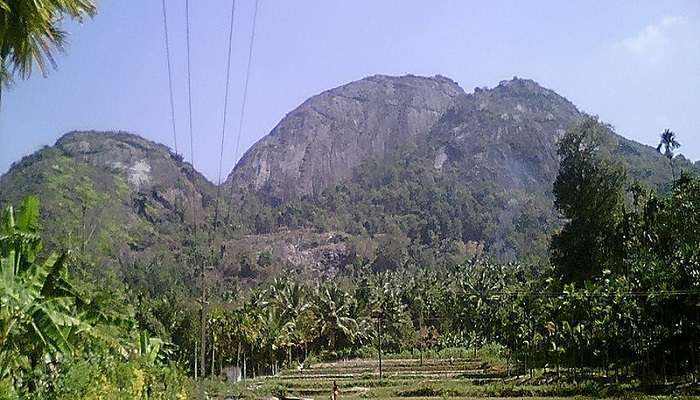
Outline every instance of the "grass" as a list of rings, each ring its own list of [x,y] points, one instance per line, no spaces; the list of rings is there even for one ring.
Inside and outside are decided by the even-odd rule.
[[[383,379],[379,379],[377,360],[361,359],[335,362],[315,363],[305,370],[285,370],[273,377],[262,377],[233,385],[220,382],[209,382],[207,393],[218,393],[218,398],[223,399],[226,394],[254,400],[275,398],[329,399],[334,380],[340,389],[340,400],[389,399],[414,400],[507,398],[554,399],[622,398],[626,399],[679,398],[662,391],[666,396],[653,396],[641,394],[638,381],[617,384],[593,379],[577,382],[570,379],[553,379],[540,373],[531,378],[527,376],[509,377],[505,363],[491,354],[478,354],[476,359],[472,353],[461,358],[424,359],[422,366],[417,358],[390,357],[383,362]]]

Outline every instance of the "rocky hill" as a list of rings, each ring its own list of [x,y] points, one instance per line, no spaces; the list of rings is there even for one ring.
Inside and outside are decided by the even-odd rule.
[[[271,133],[253,146],[235,167],[225,184],[234,185],[233,192],[242,194],[243,214],[256,216],[247,223],[258,233],[268,233],[282,226],[289,228],[310,227],[322,230],[336,230],[369,237],[394,231],[399,243],[412,243],[415,258],[434,258],[435,253],[444,253],[463,246],[481,248],[490,254],[509,259],[528,257],[546,258],[547,237],[561,222],[553,207],[551,189],[558,170],[556,142],[571,125],[584,116],[570,101],[531,80],[517,78],[501,82],[494,88],[478,88],[467,94],[453,82],[443,77],[396,77],[374,76],[324,92],[308,100],[285,117]],[[622,138],[611,131],[613,151],[628,167],[631,177],[663,191],[670,184],[671,173],[667,160],[650,147]],[[681,158],[676,161],[680,168],[693,169],[689,162]]]
[[[293,268],[313,274],[361,267],[384,269],[410,265],[424,268],[450,259],[483,252],[505,259],[546,260],[548,236],[561,222],[552,205],[551,189],[558,167],[555,144],[568,127],[584,115],[570,101],[530,80],[516,78],[467,93],[447,77],[373,76],[315,95],[283,118],[273,131],[247,151],[221,188],[223,193],[236,192],[233,217],[212,238],[223,258],[215,275],[223,282],[260,277],[275,268]],[[146,258],[192,270],[186,255],[191,246],[193,221],[206,233],[211,225],[217,188],[167,147],[128,133],[72,132],[45,148],[17,162],[0,179],[0,202],[17,204],[25,194],[38,194],[43,204],[45,235],[49,244],[70,248],[91,264],[120,268]],[[668,162],[652,148],[612,134],[615,154],[626,163],[631,176],[663,191],[672,179]],[[676,161],[680,170],[697,168],[681,157]]]
[[[455,82],[443,77],[428,78],[412,76],[399,77],[373,76],[324,92],[311,98],[290,113],[267,135],[246,152],[225,183],[246,190],[263,191],[270,196],[283,201],[303,195],[318,194],[330,185],[351,176],[353,169],[365,161],[374,158],[381,159],[398,148],[414,144],[421,139],[464,92]]]
[[[193,217],[206,222],[211,210],[216,187],[164,145],[154,143],[132,134],[121,132],[72,132],[62,136],[53,147],[46,147],[14,164],[7,173],[0,178],[0,203],[5,204],[18,204],[23,196],[33,194],[41,199],[46,242],[50,245],[59,245],[83,256],[87,260],[110,266],[129,260],[133,254],[147,250],[180,250],[191,232]]]
[[[454,82],[442,76],[430,77],[405,76],[395,77],[377,75],[344,85],[312,97],[284,117],[276,127],[247,151],[227,179],[225,185],[233,185],[237,192],[257,192],[278,203],[301,197],[316,196],[335,184],[350,178],[356,168],[369,161],[393,160],[399,155],[417,147],[429,148],[435,170],[460,168],[464,184],[487,180],[507,186],[549,188],[557,173],[556,141],[572,123],[584,115],[570,101],[531,80],[517,78],[500,82],[494,89],[478,88],[468,94]],[[657,186],[666,184],[671,173],[663,167],[664,160],[649,147],[614,135],[620,142],[619,153],[628,163],[634,176]]]

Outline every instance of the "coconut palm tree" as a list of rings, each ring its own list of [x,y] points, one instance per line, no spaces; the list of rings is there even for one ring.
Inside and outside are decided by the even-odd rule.
[[[235,366],[241,368],[241,356],[246,357],[246,352],[255,342],[257,333],[255,323],[255,317],[251,315],[251,311],[240,308],[228,310],[220,309],[215,309],[212,313],[211,322],[212,332],[219,347],[219,351],[220,363],[227,362],[235,362]]]
[[[676,139],[676,135],[672,130],[666,129],[660,134],[660,142],[657,147],[657,151],[661,153],[663,148],[663,153],[669,161],[672,173],[672,178],[675,183],[675,171],[673,161],[674,155],[674,150],[675,150],[681,147],[681,145]]]
[[[376,285],[371,296],[371,305],[372,303],[371,315],[379,319],[378,323],[381,323],[383,334],[381,340],[385,349],[397,352],[413,341],[414,328],[406,305],[402,299],[402,290],[408,286],[406,282],[408,279],[396,273],[384,273],[379,276],[379,281]]]
[[[274,279],[268,294],[270,298],[269,303],[280,309],[280,313],[283,320],[288,321],[295,321],[309,306],[304,288],[300,283],[286,276]]]
[[[278,360],[277,356],[278,350],[286,344],[286,339],[284,336],[285,324],[281,317],[280,311],[277,307],[271,306],[267,306],[260,314],[260,335],[259,344],[268,360],[271,375],[275,375],[278,370]]]
[[[302,317],[310,310],[310,304],[305,287],[298,282],[285,275],[274,280],[268,294],[270,297],[269,306],[277,308],[283,323],[282,335],[280,337],[280,345],[287,350],[287,365],[291,367],[292,351],[296,348],[300,348],[306,344],[308,334],[303,325],[305,322]]]
[[[348,345],[352,344],[358,331],[358,323],[354,316],[355,306],[355,300],[350,294],[338,287],[335,283],[331,282],[319,286],[315,292],[314,314],[317,319],[317,331],[322,342],[329,350],[334,351],[340,349],[344,345]]]
[[[61,23],[66,16],[79,21],[86,16],[92,16],[97,12],[94,0],[0,0],[0,101],[2,89],[12,83],[14,73],[24,79],[29,78],[35,66],[46,76],[50,67],[56,67],[55,52],[63,49],[66,43],[67,33],[61,29]]]

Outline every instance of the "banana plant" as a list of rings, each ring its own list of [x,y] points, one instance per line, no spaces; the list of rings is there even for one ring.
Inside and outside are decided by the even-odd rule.
[[[75,338],[80,332],[89,331],[92,327],[81,319],[78,309],[87,304],[77,296],[76,291],[67,279],[67,254],[51,254],[42,263],[37,259],[43,246],[38,235],[39,203],[35,197],[27,197],[18,213],[10,206],[6,208],[0,228],[0,379],[8,378],[10,371],[25,370],[38,362],[45,353],[72,353]]]
[[[113,331],[126,327],[131,323],[122,315],[113,314],[81,294],[69,278],[68,269],[69,253],[52,253],[44,259],[39,260],[43,247],[39,232],[39,202],[36,197],[26,197],[17,213],[12,206],[7,206],[0,222],[0,385],[9,380],[23,381],[23,371],[33,370],[43,363],[54,363],[64,355],[71,355],[80,338],[90,337],[117,349],[123,346]]]
[[[504,276],[506,271],[503,267],[486,261],[475,260],[463,266],[457,280],[459,299],[460,311],[464,327],[470,331],[474,337],[473,342],[475,353],[477,348],[492,340],[495,333],[496,311],[501,302],[502,292],[505,286]]]
[[[149,364],[152,365],[156,363],[156,361],[164,361],[167,354],[166,344],[162,339],[155,337],[151,337],[147,331],[143,330],[138,333],[138,337],[135,349],[136,354],[143,359]]]

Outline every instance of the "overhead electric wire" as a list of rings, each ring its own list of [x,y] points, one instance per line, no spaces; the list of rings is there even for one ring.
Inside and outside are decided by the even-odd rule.
[[[239,117],[239,121],[234,156],[234,166],[238,157],[245,113],[247,101],[249,82],[253,53],[256,29],[259,0],[256,0],[254,8],[253,21],[249,43],[247,64],[243,95]],[[228,208],[226,219],[228,222],[230,219],[231,207],[233,200],[233,193],[234,185],[231,183]]]
[[[191,61],[190,38],[189,13],[189,0],[185,0],[186,24],[186,42],[187,64],[187,75],[188,97],[188,112],[189,126],[190,148],[190,155],[192,167],[194,171],[195,165],[193,130],[192,105],[191,74]],[[196,218],[193,213],[194,227],[194,234],[196,240]],[[194,199],[195,189],[193,184],[193,206],[194,204]]]
[[[169,91],[170,103],[171,119],[173,135],[174,145],[175,154],[178,155],[178,150],[175,115],[174,100],[172,77],[172,73],[169,40],[168,32],[167,17],[166,0],[162,0],[163,21],[165,37],[165,45],[167,65],[168,77]]]
[[[185,0],[186,28],[186,42],[187,64],[187,74],[188,100],[188,115],[189,127],[190,149],[190,160],[193,172],[193,179],[196,179],[194,174],[195,170],[194,137],[193,131],[192,100],[191,77],[191,60],[190,37],[190,25],[189,4],[189,0]],[[191,198],[192,216],[193,246],[196,246],[197,236],[197,210],[195,205],[196,199],[196,187],[195,182],[192,182]]]
[[[244,117],[246,108],[250,73],[251,69],[255,37],[257,21],[258,6],[259,0],[255,0],[255,4],[254,13],[248,52],[248,58],[246,72],[246,76],[244,84],[244,89],[242,103],[239,118],[239,124],[235,152],[234,154],[237,158],[239,150],[241,135],[244,121]]]
[[[219,207],[221,194],[220,190],[227,119],[232,47],[235,11],[235,0],[233,0],[231,9],[227,57],[226,78],[219,164],[217,192],[215,211],[214,231],[218,224]],[[205,274],[206,266],[203,260],[199,260],[197,254],[197,228],[196,185],[192,182],[191,200],[192,216],[192,255],[196,263],[200,263],[200,277],[202,286],[201,303],[201,348],[205,350],[206,342],[206,289]],[[189,0],[185,0],[185,11],[187,66],[188,113],[191,166],[194,174],[195,168],[194,135],[193,124],[192,101],[191,58],[190,33],[190,23]],[[178,154],[177,135],[175,117],[174,97],[172,79],[172,69],[170,57],[170,46],[168,34],[166,0],[162,0],[163,19],[168,76],[171,116],[175,153]],[[258,0],[256,0],[249,50],[244,91],[235,153],[237,157],[242,129],[242,120],[245,110],[253,47],[258,6]],[[199,365],[202,371],[202,377],[206,374],[205,360],[206,362],[205,351],[199,353],[201,361]],[[212,230],[209,230],[209,247],[213,238]]]
[[[220,154],[217,185],[217,194],[215,204],[214,224],[213,229],[216,229],[218,225],[219,209],[221,189],[221,185],[222,169],[225,138],[227,118],[230,77],[231,62],[232,44],[236,1],[234,0],[232,2],[229,31],[227,61],[226,73],[225,92],[224,99],[223,118],[221,135]]]
[[[192,242],[193,254],[196,263],[200,263],[200,276],[202,288],[201,301],[201,342],[200,360],[199,367],[203,378],[206,374],[206,300],[205,263],[197,258],[197,208],[195,204],[196,200],[196,187],[195,182],[192,182],[192,196],[191,200],[193,224],[192,228],[193,240]],[[187,75],[188,95],[188,106],[189,128],[190,144],[191,164],[193,172],[193,179],[196,179],[194,172],[195,168],[194,141],[193,127],[192,108],[191,71],[190,23],[189,6],[189,0],[185,0],[186,28]],[[203,387],[200,382],[200,398],[203,393]]]

